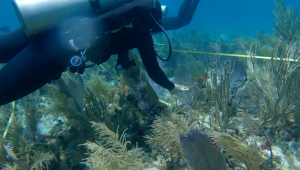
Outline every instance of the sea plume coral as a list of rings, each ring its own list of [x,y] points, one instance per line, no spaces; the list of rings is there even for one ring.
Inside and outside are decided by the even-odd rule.
[[[142,160],[139,151],[138,147],[132,150],[127,150],[126,145],[131,142],[126,141],[125,136],[125,131],[119,136],[118,131],[115,133],[109,130],[105,124],[101,123],[91,122],[93,127],[95,128],[96,134],[99,134],[99,139],[94,142],[89,141],[84,144],[89,150],[88,157],[85,163],[90,169],[97,170],[110,170],[114,169],[123,170],[139,170],[143,169]]]
[[[50,168],[49,167],[50,164],[51,166],[51,161],[55,158],[53,153],[49,152],[44,153],[43,151],[34,151],[33,149],[34,154],[32,158],[32,162],[33,162],[31,166],[30,165],[31,169],[41,170],[46,169]]]
[[[254,169],[258,169],[262,162],[264,162],[266,157],[262,152],[260,152],[257,145],[251,146],[242,142],[241,140],[230,135],[226,133],[214,132],[215,138],[216,136],[217,145],[225,152],[225,156],[229,158],[229,161],[233,161],[237,164],[243,164],[250,170]]]
[[[183,115],[179,115],[175,113],[172,113],[169,117],[165,116],[157,117],[152,126],[154,131],[152,135],[148,135],[144,137],[147,139],[147,143],[148,143],[152,146],[158,146],[163,148],[166,152],[170,154],[171,160],[175,161],[183,159],[182,150],[181,152],[180,145],[180,135],[182,134],[187,135],[191,128],[196,128],[198,124],[194,123],[190,124],[190,123]]]

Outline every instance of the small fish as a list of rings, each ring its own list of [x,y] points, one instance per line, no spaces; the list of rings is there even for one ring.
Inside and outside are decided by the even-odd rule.
[[[30,170],[30,168],[24,163],[23,163],[20,161],[18,159],[14,152],[10,150],[7,146],[3,145],[3,147],[9,157],[11,157],[15,162],[20,170]]]
[[[10,32],[9,27],[7,26],[3,26],[5,27],[0,27],[0,32],[5,32],[6,33]]]

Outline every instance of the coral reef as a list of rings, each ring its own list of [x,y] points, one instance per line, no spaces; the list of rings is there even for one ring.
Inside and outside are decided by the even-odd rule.
[[[7,137],[2,139],[1,146],[2,153],[4,148],[10,159],[6,159],[2,157],[1,166],[5,166],[5,169],[20,169],[24,168],[29,169],[46,169],[54,163],[55,156],[52,152],[48,150],[47,144],[40,140],[38,126],[40,118],[48,114],[47,110],[44,105],[39,105],[40,91],[38,91],[24,98],[23,98],[21,104],[20,102],[17,108],[20,109],[16,113],[15,117],[13,117],[12,123],[8,132]],[[12,113],[15,109],[8,106],[5,107],[11,111]],[[6,147],[5,145],[9,145],[11,147]],[[3,157],[7,154],[2,154]],[[5,115],[5,112],[1,112],[4,114]],[[17,154],[19,158],[16,157]]]
[[[219,166],[214,169],[250,170],[255,169],[299,169],[300,149],[300,95],[299,78],[300,74],[299,21],[297,7],[285,6],[283,0],[276,0],[273,11],[276,17],[274,35],[270,35],[263,30],[258,30],[253,37],[245,37],[232,33],[224,33],[216,36],[211,32],[204,32],[192,29],[169,31],[174,50],[171,59],[167,62],[159,62],[169,79],[177,84],[185,86],[186,90],[176,95],[169,94],[168,90],[162,90],[149,79],[137,53],[129,51],[130,60],[135,60],[137,66],[126,70],[119,71],[115,69],[116,56],[112,56],[106,63],[89,68],[81,75],[64,72],[60,79],[17,101],[0,107],[0,133],[3,134],[0,143],[0,169],[53,169],[57,170],[68,169],[78,170],[85,169],[145,169],[149,170],[184,169],[210,169],[206,166]],[[163,57],[167,55],[166,48],[167,41],[162,34],[153,35],[157,52]],[[215,152],[218,163],[212,161],[211,152]],[[231,53],[232,57],[220,53]]]

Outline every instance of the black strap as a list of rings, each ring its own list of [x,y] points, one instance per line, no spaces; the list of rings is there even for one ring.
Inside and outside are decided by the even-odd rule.
[[[118,70],[127,69],[131,67],[132,66],[136,66],[135,60],[131,60],[131,62],[129,59],[128,50],[123,50],[118,53],[118,58],[116,66],[117,71]]]
[[[90,0],[90,4],[92,9],[93,15],[97,16],[101,14],[101,8],[99,0]]]

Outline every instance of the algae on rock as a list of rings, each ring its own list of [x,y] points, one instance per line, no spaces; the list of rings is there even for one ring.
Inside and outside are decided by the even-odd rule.
[[[129,52],[128,50],[129,60],[135,60],[136,66],[130,68],[125,70],[123,68],[122,73],[123,77],[126,84],[127,85],[136,93],[140,93],[144,96],[142,96],[143,100],[147,102],[148,106],[152,107],[155,106],[159,105],[159,98],[150,84],[147,77],[143,71],[140,61],[138,59],[138,55],[130,50]]]

